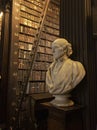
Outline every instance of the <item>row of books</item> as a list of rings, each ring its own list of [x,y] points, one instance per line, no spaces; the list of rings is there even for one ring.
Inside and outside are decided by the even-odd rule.
[[[47,70],[48,66],[49,68],[50,62],[45,61],[47,62],[42,61],[38,61],[34,63],[34,65],[33,69],[36,70],[43,70],[41,71]],[[30,60],[26,59],[18,59],[18,69],[20,69],[25,70],[23,69],[28,70],[30,68],[31,62]]]
[[[28,93],[32,94],[33,93],[38,93],[47,92],[48,90],[44,82],[30,82],[29,85],[28,89]]]
[[[32,10],[36,10],[38,12],[42,10],[43,2],[42,1],[40,2],[34,2],[33,0],[33,3],[25,0],[24,2],[23,0],[21,4]]]
[[[43,50],[44,54],[46,51],[46,53],[51,54],[52,52],[51,48],[52,42],[44,39],[45,40],[41,39],[40,38],[39,44],[40,48],[39,46],[40,50],[41,50],[43,47],[44,52]],[[19,44],[19,49],[22,50],[27,51],[31,51],[32,49],[33,47],[34,49],[34,46],[31,41],[31,43],[29,43],[25,41],[23,42],[24,41],[20,41]],[[38,49],[38,51],[39,51],[39,50]],[[49,51],[50,51],[50,52],[49,53]],[[41,51],[40,51],[40,52],[41,52]]]
[[[29,43],[23,42],[19,42],[19,50],[22,51],[28,51],[28,54],[30,50],[31,51],[33,46],[32,42],[31,44]],[[22,52],[25,53],[27,52]],[[22,53],[21,51],[20,53]]]
[[[19,41],[23,42],[32,43],[34,42],[34,36],[25,35],[23,34],[19,34]]]
[[[24,11],[21,11],[20,14],[20,16],[25,18],[29,20],[36,21],[36,22],[39,21],[39,16],[36,15],[36,16],[28,13]]]
[[[41,82],[45,81],[46,73],[46,71],[38,70],[34,70],[32,71],[31,72],[31,77],[30,75],[29,81],[33,82],[31,81],[36,82],[37,80],[37,82],[41,81],[39,82],[43,81]],[[22,71],[21,68],[18,72],[18,79],[20,86],[21,84],[20,83],[24,82],[26,80],[28,73],[26,70]]]
[[[27,23],[27,20],[25,24],[25,22],[24,19],[20,19],[24,21],[22,24],[22,25],[20,25],[20,33],[29,34],[29,35],[35,35],[36,34],[36,30],[38,26],[38,24],[37,25],[33,22],[33,26],[30,25]],[[56,27],[57,25],[55,25],[53,26],[53,24],[50,24],[50,25],[46,26],[43,28],[43,31],[44,31],[44,35],[46,35],[45,33],[50,33],[51,35],[57,35],[58,36],[59,35],[59,30],[58,29],[56,29]],[[47,22],[45,24],[47,24]],[[31,26],[30,28],[29,26]],[[32,26],[33,28],[31,28]],[[25,26],[28,25],[28,26]],[[52,26],[53,26],[53,27]]]
[[[21,17],[20,20],[20,25],[23,26],[23,25],[28,27],[37,29],[39,27],[39,23],[36,22],[23,17]],[[53,19],[52,23],[50,19],[49,21],[47,20],[46,20],[44,25],[54,30],[53,32],[57,35],[58,31],[57,33],[55,32],[59,30],[59,28],[58,24],[56,24]],[[46,31],[46,27],[45,26],[44,31]],[[52,30],[51,29],[51,31],[52,31]]]
[[[20,56],[21,54],[25,55],[26,52],[23,52],[23,51],[27,51],[28,53],[31,52],[32,48],[34,49],[35,45],[32,43],[31,42],[27,42],[28,40],[24,40],[24,42],[22,42],[23,40],[20,41],[19,43],[19,51],[21,52],[19,53]],[[39,45],[37,49],[37,52],[40,52],[40,53],[45,53],[45,54],[52,54],[52,49],[51,49],[50,45],[48,46],[47,43],[49,43],[49,41],[47,41],[47,43],[45,42],[45,40],[42,40],[43,42],[39,42]],[[34,42],[32,41],[32,42]],[[32,39],[31,39],[32,40]],[[24,53],[24,54],[23,54]]]
[[[44,62],[42,61],[47,62],[52,62],[53,58],[53,56],[48,54],[50,53],[48,50],[49,53],[37,53],[36,60],[37,61]],[[24,60],[28,60],[28,63],[31,59],[31,52],[29,51],[19,50],[19,59],[22,60],[23,59]]]
[[[25,0],[31,4],[38,5],[36,6],[42,7],[44,2],[43,0]]]
[[[35,37],[33,36],[31,36],[23,34],[19,34],[19,41],[22,42],[32,43],[33,44]],[[57,38],[59,37],[46,33],[47,34],[43,33],[42,32],[41,39],[42,39],[52,42]]]
[[[43,62],[41,61],[50,62],[50,64],[53,60],[53,56],[46,53],[47,54],[43,53],[45,54],[38,53],[36,59],[36,61],[40,61]]]
[[[23,25],[33,28],[37,29],[39,25],[40,24],[34,21],[32,21],[28,19],[21,17],[20,20],[20,24]]]
[[[20,10],[33,15],[36,16],[40,17],[38,16],[40,16],[40,12],[35,10],[33,10],[30,8],[24,5],[21,5],[20,8]]]

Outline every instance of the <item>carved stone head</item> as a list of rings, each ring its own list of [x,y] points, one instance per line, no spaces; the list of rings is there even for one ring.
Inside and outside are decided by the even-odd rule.
[[[71,45],[66,39],[62,38],[60,38],[56,39],[52,44],[52,47],[53,55],[56,60],[65,55],[65,56],[69,57],[72,53],[72,46]]]

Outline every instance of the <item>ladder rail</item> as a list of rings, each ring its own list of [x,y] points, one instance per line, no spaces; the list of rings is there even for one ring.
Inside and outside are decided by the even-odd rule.
[[[33,53],[31,56],[31,62],[28,72],[27,79],[26,79],[24,84],[23,85],[23,89],[24,87],[23,91],[22,96],[21,96],[17,111],[17,114],[15,119],[15,123],[13,127],[14,128],[10,127],[11,130],[14,129],[15,130],[16,128],[16,127],[18,120],[21,108],[22,104],[23,101],[26,94],[27,87],[29,82],[30,74],[31,76],[31,71],[33,70],[34,64],[37,54],[37,49],[39,45],[40,38],[43,26],[44,26],[44,22],[45,20],[46,14],[50,1],[51,0],[44,0],[46,1],[44,5],[44,7],[42,13],[40,17],[39,26],[37,30],[37,31],[34,42],[33,42],[35,47],[33,51],[33,45],[32,48],[31,53]],[[34,50],[34,54],[33,52]]]

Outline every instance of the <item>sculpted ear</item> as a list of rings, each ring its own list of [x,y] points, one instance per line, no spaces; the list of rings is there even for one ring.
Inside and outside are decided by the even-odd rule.
[[[69,51],[68,49],[68,56],[72,55],[73,51],[71,48]]]
[[[73,52],[72,48],[73,47],[69,46],[67,48],[67,55],[70,56]]]
[[[69,55],[70,53],[67,46],[64,46],[62,51],[63,51],[64,54],[68,56],[71,56]]]

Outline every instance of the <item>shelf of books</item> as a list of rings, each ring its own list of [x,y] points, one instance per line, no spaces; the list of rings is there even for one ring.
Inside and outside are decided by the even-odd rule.
[[[15,97],[16,94],[16,96],[20,95],[23,91],[23,84],[28,75],[28,71],[31,63],[32,48],[35,46],[34,43],[35,38],[37,30],[39,26],[40,17],[45,1],[46,0],[15,0],[13,1],[12,10],[12,25],[11,30],[12,28],[11,36],[11,40],[10,65],[10,79],[9,83],[10,87],[10,93],[11,91]],[[53,59],[51,45],[54,40],[59,37],[59,21],[60,5],[60,1],[51,0],[49,4],[49,6],[46,15],[39,42],[39,45],[37,49],[37,53],[33,68],[29,79],[29,84],[27,90],[27,92],[31,94],[34,93],[42,93],[47,92],[47,89],[45,84],[46,72]]]
[[[59,5],[51,1],[49,5],[43,29],[39,43],[39,45],[37,51],[37,57],[34,64],[34,67],[31,73],[29,84],[29,92],[32,93],[37,93],[46,92],[47,90],[45,84],[46,71],[53,59],[52,54],[51,44],[59,35]],[[39,21],[40,15],[42,11],[43,6],[45,1],[41,0],[35,0],[37,1],[31,0],[21,0],[20,3],[20,11],[19,30],[19,50],[18,63],[19,61],[18,68],[18,82],[20,85],[25,78],[23,77],[26,77],[27,69],[29,69],[29,66],[31,58],[31,50],[34,45],[33,44],[36,32],[37,29],[39,25]]]

